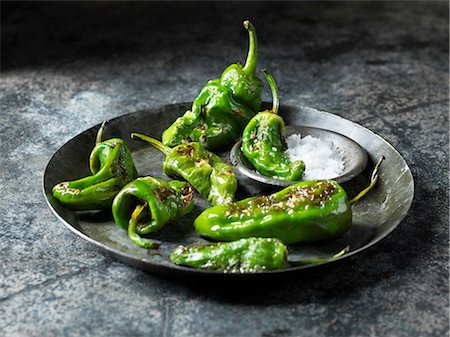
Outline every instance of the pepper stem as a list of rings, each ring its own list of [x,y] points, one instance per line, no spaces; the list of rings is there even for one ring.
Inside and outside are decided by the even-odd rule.
[[[162,244],[158,241],[146,239],[143,238],[136,233],[136,227],[138,220],[139,217],[143,211],[145,207],[145,205],[138,205],[133,212],[129,221],[128,231],[128,235],[131,241],[137,245],[143,248],[150,249],[156,249]]]
[[[100,127],[97,133],[96,138],[95,144],[97,145],[98,144],[102,142],[103,135],[105,127],[105,126],[108,121],[103,121],[103,122]]]
[[[371,176],[370,182],[369,186],[357,194],[354,198],[350,200],[350,204],[352,205],[353,204],[359,200],[371,190],[375,185],[378,180],[379,176],[379,174],[378,176],[380,166],[382,162],[385,158],[383,155],[379,160],[375,166]]]
[[[170,154],[171,148],[165,145],[161,142],[155,139],[145,135],[137,133],[132,133],[131,136],[132,139],[139,139],[145,141],[149,143],[154,147],[166,155]]]
[[[244,64],[243,71],[247,74],[255,74],[258,61],[257,46],[257,40],[256,31],[254,27],[249,20],[244,20],[243,25],[248,32],[249,36],[249,46],[248,53],[245,65]]]
[[[273,113],[278,114],[279,106],[279,101],[278,88],[276,83],[274,79],[271,75],[267,70],[263,68],[261,70],[264,74],[271,90],[272,92],[273,105],[272,110]]]
[[[314,259],[305,260],[289,261],[288,261],[290,264],[297,265],[313,264],[326,262],[337,258],[343,255],[349,251],[350,247],[348,246],[345,247],[345,248],[338,253],[330,257]]]

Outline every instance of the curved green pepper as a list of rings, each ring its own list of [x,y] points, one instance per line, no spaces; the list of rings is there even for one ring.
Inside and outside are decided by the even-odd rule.
[[[317,241],[335,238],[346,232],[352,226],[352,214],[351,205],[372,189],[378,179],[378,169],[384,157],[377,164],[372,175],[370,185],[349,202],[346,191],[334,180],[316,180],[300,182],[271,195],[249,198],[225,206],[219,205],[205,210],[194,220],[194,227],[200,235],[219,241],[231,241],[248,237],[270,237],[280,239],[286,244]]]
[[[137,177],[137,172],[133,162],[130,150],[124,141],[118,138],[114,138],[101,142],[105,123],[103,123],[97,134],[95,146],[91,153],[89,162],[92,175],[74,181],[62,182],[54,186],[52,190],[53,196],[67,208],[73,210],[88,210],[101,209],[110,207],[114,198],[124,185]]]
[[[141,134],[133,133],[130,137],[144,140],[165,154],[166,158],[163,165],[163,170],[166,175],[170,177],[181,177],[191,184],[200,194],[214,205],[227,204],[233,202],[235,193],[237,189],[237,179],[231,166],[225,163],[215,154],[206,150],[201,144],[195,142],[179,145],[173,148],[167,147],[157,140]]]
[[[117,225],[128,231],[129,238],[136,244],[144,248],[157,248],[158,242],[152,240],[141,238],[140,235],[147,234],[160,230],[167,223],[177,219],[193,210],[194,205],[192,202],[193,192],[192,188],[188,183],[179,181],[173,181],[167,182],[163,180],[151,177],[141,177],[127,184],[117,195],[114,199],[112,207],[113,218]]]
[[[230,242],[222,242],[203,245],[195,244],[188,246],[180,246],[175,249],[170,256],[171,261],[178,265],[183,265],[201,269],[216,270],[233,273],[250,273],[284,268],[289,265],[301,265],[323,263],[334,259],[343,255],[349,250],[348,246],[337,254],[331,257],[312,259],[295,260],[295,261],[288,260],[288,249],[280,240],[271,238],[258,238],[252,237]]]
[[[306,166],[302,160],[291,162],[289,158],[285,153],[287,149],[287,145],[285,137],[285,126],[283,118],[278,115],[279,103],[277,86],[273,78],[267,71],[263,69],[266,78],[272,91],[273,99],[273,108],[259,113],[250,120],[243,132],[241,150],[243,154],[257,171],[266,176],[282,180],[293,181],[300,181]]]
[[[257,43],[255,30],[251,22],[245,21],[244,25],[249,33],[249,49],[246,63],[243,68],[240,64],[233,64],[226,68],[220,78],[208,82],[194,101],[190,110],[180,117],[167,129],[162,133],[162,142],[166,145],[171,147],[193,141],[199,142],[206,148],[210,150],[226,146],[233,142],[240,137],[242,131],[249,120],[253,117],[260,107],[262,82],[256,75],[257,59]]]

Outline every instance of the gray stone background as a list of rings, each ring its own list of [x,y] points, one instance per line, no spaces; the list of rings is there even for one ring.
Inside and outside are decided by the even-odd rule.
[[[449,37],[448,2],[346,2],[231,3],[81,2],[73,3],[1,2],[0,161],[0,336],[409,336],[443,336],[449,333],[448,226],[448,53]],[[41,191],[41,182],[46,163],[58,148],[80,132],[104,120],[142,109],[192,100],[206,80],[217,77],[229,63],[244,60],[248,40],[240,22],[249,17],[257,28],[260,46],[260,64],[271,70],[279,85],[282,104],[304,105],[332,112],[365,126],[380,135],[397,148],[409,164],[415,178],[415,199],[407,217],[394,232],[374,247],[335,266],[269,282],[228,284],[218,281],[173,279],[143,272],[106,256],[68,231],[49,210]]]

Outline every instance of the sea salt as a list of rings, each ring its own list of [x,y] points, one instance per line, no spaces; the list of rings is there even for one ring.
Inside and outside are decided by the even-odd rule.
[[[288,148],[285,153],[286,153],[291,161],[303,160],[306,168],[304,173],[303,180],[324,179],[336,178],[343,173],[345,166],[343,155],[340,150],[336,147],[332,141],[318,138],[308,135],[302,138],[300,134],[294,134],[286,138]]]

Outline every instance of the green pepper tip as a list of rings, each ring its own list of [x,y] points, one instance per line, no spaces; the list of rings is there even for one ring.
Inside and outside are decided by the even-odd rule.
[[[95,144],[97,145],[98,144],[102,142],[103,135],[105,127],[108,122],[106,119],[101,125],[97,133],[96,138]]]
[[[166,155],[170,153],[171,149],[171,148],[165,145],[161,142],[155,139],[140,133],[131,133],[130,137],[133,139],[138,139],[149,143],[158,150],[165,154]]]
[[[250,31],[250,30],[254,31],[255,30],[254,25],[250,22],[251,21],[247,19],[243,21],[243,25],[245,29]]]
[[[340,257],[341,256],[349,252],[350,248],[350,247],[348,244],[343,250],[335,255],[334,254],[334,258]]]
[[[160,241],[142,238],[139,234],[136,233],[136,222],[132,217],[129,222],[128,233],[128,235],[131,241],[137,245],[143,248],[148,249],[157,249],[161,245]]]
[[[272,75],[264,68],[261,69],[262,73],[263,72],[268,83],[272,93],[272,98],[273,102],[272,111],[273,113],[277,114],[279,109],[279,100],[278,87]]]
[[[349,201],[351,205],[357,202],[358,201],[368,193],[375,185],[378,180],[379,176],[379,171],[381,164],[385,159],[385,156],[383,155],[376,164],[373,170],[371,175],[370,184],[363,190],[357,194],[354,198]]]
[[[345,254],[349,251],[350,247],[348,244],[346,247],[336,254],[330,257],[312,259],[302,260],[291,260],[287,261],[293,266],[300,265],[315,264],[328,262],[336,259],[344,255]]]
[[[244,24],[244,26],[248,32],[249,36],[249,46],[248,53],[245,65],[244,64],[243,71],[247,74],[253,74],[255,73],[258,61],[257,48],[257,40],[256,31],[254,27],[250,21],[249,20],[245,20],[243,24]]]

